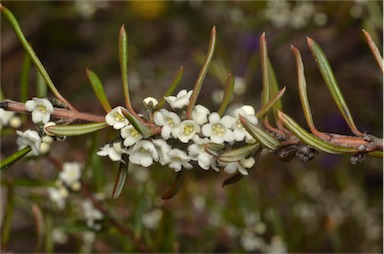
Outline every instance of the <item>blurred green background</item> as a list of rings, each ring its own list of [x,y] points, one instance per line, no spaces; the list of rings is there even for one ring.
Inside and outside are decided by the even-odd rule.
[[[278,161],[273,154],[264,154],[249,175],[236,184],[221,188],[222,183],[229,175],[198,169],[190,171],[181,190],[172,200],[161,200],[161,195],[167,191],[176,175],[172,170],[155,165],[148,169],[132,168],[122,195],[115,201],[111,196],[118,165],[107,158],[96,156],[94,151],[117,136],[113,130],[103,130],[96,134],[54,143],[48,156],[20,161],[1,177],[1,213],[3,218],[12,203],[13,213],[10,240],[2,244],[2,250],[13,252],[143,252],[269,252],[273,253],[294,252],[382,252],[383,184],[382,171],[383,159],[367,158],[362,164],[351,165],[349,157],[320,154],[311,162],[304,163],[295,159],[288,162]],[[381,138],[383,130],[383,104],[382,75],[366,43],[361,28],[370,33],[382,52],[382,1],[180,1],[45,1],[37,2],[1,1],[16,16],[26,36],[61,93],[81,111],[103,114],[103,110],[93,93],[85,74],[86,67],[96,72],[103,82],[112,106],[123,105],[123,99],[117,46],[119,29],[123,23],[128,33],[129,55],[129,82],[134,109],[143,110],[142,99],[149,96],[160,99],[180,67],[184,66],[184,75],[180,88],[192,89],[208,46],[211,27],[216,26],[218,40],[212,68],[206,79],[198,102],[213,111],[219,107],[217,101],[228,71],[243,81],[233,99],[233,105],[249,104],[258,109],[260,104],[261,82],[258,39],[262,32],[266,33],[270,58],[280,86],[288,87],[283,99],[284,110],[305,127],[305,123],[297,91],[295,61],[290,49],[292,44],[302,52],[309,96],[316,125],[321,131],[352,135],[338,111],[306,45],[306,36],[311,37],[322,47],[330,63],[359,129]],[[1,88],[6,98],[20,100],[20,75],[24,51],[7,21],[1,17]],[[46,187],[53,184],[58,175],[57,162],[76,161],[87,165],[82,177],[83,191],[70,193],[65,209],[60,210],[47,199]],[[101,229],[89,228],[79,206],[94,193],[110,211],[99,221]],[[9,135],[1,135],[1,154],[3,158],[17,150],[14,131]],[[33,207],[38,206],[43,216],[45,232],[37,232]],[[36,72],[31,71],[29,98],[35,95]],[[136,241],[115,226],[112,217],[133,233]],[[61,242],[52,235],[59,231],[68,238]],[[22,129],[33,128],[32,122],[24,122]]]

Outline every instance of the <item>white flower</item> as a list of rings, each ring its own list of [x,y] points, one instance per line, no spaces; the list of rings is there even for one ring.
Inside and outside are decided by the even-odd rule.
[[[135,145],[132,150],[130,154],[129,159],[132,163],[139,165],[141,165],[144,167],[148,167],[153,164],[154,161],[158,161],[159,160],[159,156],[154,144],[147,140],[139,140]]]
[[[245,105],[240,108],[234,110],[234,114],[235,120],[233,127],[234,131],[233,131],[235,138],[236,141],[240,141],[244,140],[244,137],[246,139],[247,143],[253,142],[254,140],[252,136],[246,130],[240,120],[240,116],[244,117],[245,118],[253,124],[257,124],[258,123],[258,119],[255,115],[255,111],[252,106],[246,105]]]
[[[128,147],[133,145],[138,141],[142,139],[142,137],[140,133],[131,125],[128,125],[121,129],[120,134],[123,139],[124,137],[124,141],[123,143],[125,147]]]
[[[29,130],[27,130],[24,132],[18,130],[16,131],[19,136],[17,140],[17,142],[19,149],[20,150],[28,146],[30,146],[34,155],[37,156],[40,152],[40,146],[42,141],[37,131]]]
[[[155,112],[154,116],[154,120],[156,125],[162,126],[161,135],[165,140],[169,140],[171,133],[174,138],[177,138],[179,127],[181,121],[179,116],[176,114],[165,109],[161,109],[160,111]]]
[[[113,128],[117,130],[121,129],[125,126],[129,124],[129,122],[127,118],[123,115],[121,106],[118,106],[113,109],[105,116],[105,120],[108,125],[113,126]]]
[[[44,123],[44,124],[48,122],[50,118],[50,116],[54,111],[54,110],[53,106],[50,101],[46,99],[42,99],[35,97],[31,100],[27,100],[25,104],[25,108],[30,112],[32,112],[32,121],[35,123],[40,123],[40,122]]]
[[[191,89],[188,93],[187,90],[183,89],[176,95],[178,96],[172,96],[164,97],[165,99],[170,105],[173,109],[182,109],[183,107],[188,105],[190,97],[191,97],[193,91]]]
[[[15,114],[15,113],[11,111],[7,111],[1,108],[0,109],[0,130],[2,126],[7,126]]]
[[[209,139],[203,139],[202,141],[193,143],[189,146],[188,147],[189,156],[191,160],[197,161],[199,166],[205,170],[209,170],[213,156],[206,152],[205,149],[204,144],[209,142]]]
[[[144,107],[147,109],[152,109],[152,110],[157,108],[158,106],[158,102],[155,98],[151,97],[146,97],[143,101]]]
[[[97,230],[100,229],[101,225],[95,223],[96,220],[100,220],[104,218],[104,217],[103,213],[94,207],[91,201],[87,200],[86,200],[82,202],[83,215],[86,220],[87,226],[91,228],[93,228]]]
[[[68,240],[68,236],[61,228],[57,228],[57,227],[52,230],[52,240],[56,243],[61,244],[65,244]]]
[[[160,221],[163,216],[163,214],[162,210],[158,209],[153,210],[153,211],[143,214],[142,218],[142,222],[144,226],[150,229],[156,229]]]
[[[210,114],[209,110],[205,107],[201,105],[195,105],[191,113],[191,115],[192,119],[198,123],[200,125],[202,125],[208,122],[208,115]]]
[[[161,139],[152,140],[152,142],[155,146],[158,152],[159,158],[159,163],[164,166],[170,162],[170,156],[169,158],[168,153],[171,149],[171,147],[165,140]]]
[[[128,154],[128,151],[127,151],[121,147],[121,142],[114,142],[111,146],[111,144],[104,145],[101,149],[101,150],[97,152],[97,155],[102,156],[107,156],[113,161],[121,161],[123,153],[124,154]]]
[[[81,175],[82,165],[82,164],[75,162],[67,162],[63,164],[63,169],[59,174],[59,179],[69,187],[74,190],[78,190],[81,186],[79,180]]]
[[[229,174],[232,174],[236,172],[237,171],[244,175],[248,175],[248,173],[247,169],[252,168],[255,163],[255,159],[251,157],[247,158],[248,159],[244,158],[239,161],[240,162],[225,163],[219,162],[219,165],[224,166],[224,171]]]
[[[65,201],[69,194],[67,189],[63,186],[59,186],[56,188],[48,188],[47,190],[51,201],[55,202],[59,209],[63,209],[65,205]]]
[[[170,157],[170,162],[168,166],[173,169],[177,172],[181,170],[182,168],[183,167],[187,169],[191,169],[193,167],[189,162],[190,159],[187,154],[183,151],[179,149],[173,149],[168,152],[168,156]]]
[[[211,141],[215,143],[224,143],[224,141],[229,142],[233,141],[234,139],[234,135],[231,129],[230,128],[232,127],[234,119],[232,117],[228,116],[227,115],[220,119],[220,115],[216,112],[214,112],[209,115],[209,123],[205,124],[202,128],[202,132],[206,137],[210,137]]]
[[[186,143],[187,143],[193,138],[198,135],[196,133],[200,132],[200,126],[193,120],[186,120],[181,122],[178,135],[178,138],[181,142]]]

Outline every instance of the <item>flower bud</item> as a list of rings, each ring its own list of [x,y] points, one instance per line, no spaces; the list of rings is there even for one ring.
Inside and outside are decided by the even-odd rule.
[[[146,97],[143,101],[144,107],[149,110],[153,110],[157,109],[158,105],[158,102],[155,98],[151,97]]]

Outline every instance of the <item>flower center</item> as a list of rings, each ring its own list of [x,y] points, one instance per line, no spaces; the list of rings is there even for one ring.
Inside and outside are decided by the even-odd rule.
[[[43,104],[39,104],[35,107],[44,114],[48,111],[47,110],[46,106],[42,105]]]
[[[174,122],[171,118],[167,118],[167,123],[170,127],[174,127]]]
[[[241,130],[245,130],[245,129],[242,124],[239,118],[236,122],[236,128]]]
[[[224,132],[225,134],[225,129],[223,124],[219,123],[216,123],[212,125],[212,130],[215,135],[219,136],[223,136]]]
[[[194,129],[194,126],[191,124],[186,124],[185,126],[184,124],[183,133],[185,135],[191,135],[189,134],[193,133]]]
[[[125,117],[118,112],[115,112],[113,115],[114,119],[119,122],[123,122],[125,119]]]
[[[139,137],[139,133],[136,131],[138,130],[132,129],[130,133],[131,137],[138,138]]]

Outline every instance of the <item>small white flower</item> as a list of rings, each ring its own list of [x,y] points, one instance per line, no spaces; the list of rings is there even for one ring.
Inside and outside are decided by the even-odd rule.
[[[202,128],[202,132],[206,137],[210,137],[211,141],[215,143],[224,143],[224,141],[229,142],[233,141],[234,139],[234,135],[231,129],[230,128],[232,127],[234,120],[233,118],[227,115],[220,119],[220,115],[216,112],[214,112],[209,115],[209,123],[205,124]]]
[[[173,109],[182,109],[183,107],[188,105],[189,101],[193,91],[191,89],[188,93],[187,90],[184,89],[178,92],[177,96],[172,96],[164,97],[165,99],[170,105]]]
[[[79,184],[80,184],[79,180],[81,176],[82,164],[75,162],[67,162],[63,164],[63,169],[59,174],[59,179],[68,186],[75,190],[79,188]]]
[[[121,129],[125,126],[129,124],[129,122],[127,118],[123,115],[121,106],[117,106],[110,112],[105,116],[105,120],[108,125],[113,126],[113,128],[117,130]]]
[[[139,140],[135,145],[132,150],[130,154],[129,159],[132,163],[139,165],[141,165],[144,167],[148,167],[153,164],[154,161],[158,161],[159,160],[159,156],[154,144],[147,140]]]
[[[163,139],[167,140],[171,137],[171,133],[174,138],[177,138],[179,127],[181,121],[179,116],[176,114],[165,109],[161,109],[160,111],[155,112],[154,117],[155,124],[159,126],[162,126],[161,135]]]
[[[235,76],[234,79],[234,90],[233,90],[236,95],[241,95],[245,93],[246,91],[246,87],[245,78],[237,76]]]
[[[52,240],[56,243],[61,244],[65,244],[68,240],[68,235],[60,228],[54,228],[52,231]]]
[[[120,134],[123,139],[124,137],[124,139],[123,143],[125,147],[129,147],[133,145],[138,141],[142,139],[142,137],[140,133],[131,125],[128,125],[121,129]]]
[[[244,117],[245,118],[253,124],[257,124],[258,120],[254,113],[255,111],[252,106],[246,105],[245,105],[240,108],[236,109],[233,114],[234,114],[235,120],[233,126],[234,131],[233,131],[235,138],[236,141],[241,141],[245,138],[248,144],[254,140],[252,136],[246,130],[240,120],[240,116]]]
[[[144,107],[147,109],[153,110],[157,108],[158,106],[158,102],[155,98],[151,97],[146,97],[143,101]]]
[[[86,220],[87,225],[88,227],[96,229],[96,230],[100,229],[101,225],[95,223],[95,221],[103,219],[104,217],[103,213],[94,207],[91,201],[87,200],[86,200],[82,202],[83,215]]]
[[[124,154],[128,154],[128,152],[121,147],[121,142],[114,142],[111,146],[111,144],[104,145],[101,149],[101,150],[97,152],[97,155],[102,156],[107,156],[113,161],[121,161],[123,153]]]
[[[42,141],[37,131],[29,130],[27,130],[24,132],[18,130],[16,131],[19,136],[17,140],[17,142],[19,149],[20,150],[28,146],[30,146],[34,155],[37,156],[40,152],[40,146]]]
[[[32,112],[32,121],[37,124],[41,122],[45,124],[49,121],[50,117],[50,116],[54,111],[54,110],[53,106],[50,101],[46,99],[42,99],[35,97],[31,100],[27,100],[25,104],[25,108],[30,112]]]
[[[200,125],[202,125],[208,122],[208,115],[210,114],[209,110],[205,107],[201,105],[195,105],[191,113],[191,115],[192,119],[198,123]]]
[[[173,149],[168,152],[168,156],[170,157],[170,162],[168,166],[173,169],[177,172],[181,170],[182,168],[183,167],[187,169],[191,169],[193,167],[189,162],[190,159],[187,154],[183,151],[179,149]]]
[[[247,169],[248,169],[254,166],[255,162],[255,159],[251,157],[249,158],[244,158],[239,161],[240,162],[225,163],[219,162],[219,165],[224,166],[224,171],[229,174],[232,174],[238,171],[242,174],[244,175],[248,175],[248,173]]]
[[[14,117],[15,113],[11,111],[7,111],[1,108],[0,109],[0,130],[3,126],[7,126],[13,117]]]
[[[163,216],[163,214],[162,210],[158,209],[153,210],[153,211],[143,214],[142,218],[142,222],[145,227],[151,229],[156,229],[160,221]]]
[[[211,141],[208,140],[210,139],[203,139],[202,141],[193,143],[189,146],[188,147],[189,156],[191,160],[197,161],[199,166],[205,170],[209,170],[213,156],[206,152],[205,149],[204,144]]]
[[[200,132],[200,126],[193,120],[185,120],[181,122],[178,135],[178,138],[181,142],[186,143],[187,143],[196,136],[197,136],[197,133]]]
[[[47,189],[49,196],[50,200],[56,203],[56,204],[59,209],[63,209],[65,205],[65,201],[69,194],[67,189],[63,186],[59,186],[56,188],[49,188]]]
[[[168,153],[171,149],[171,147],[165,140],[161,139],[152,140],[152,142],[155,146],[158,152],[159,158],[159,163],[164,166],[170,162],[170,156],[169,158]]]

